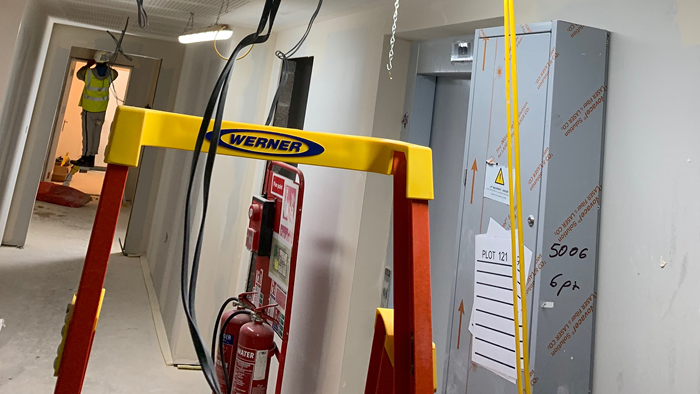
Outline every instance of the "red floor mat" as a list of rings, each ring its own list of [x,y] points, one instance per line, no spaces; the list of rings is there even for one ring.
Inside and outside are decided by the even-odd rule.
[[[91,201],[91,197],[88,195],[76,189],[69,187],[48,182],[40,182],[36,200],[74,208],[81,207]]]

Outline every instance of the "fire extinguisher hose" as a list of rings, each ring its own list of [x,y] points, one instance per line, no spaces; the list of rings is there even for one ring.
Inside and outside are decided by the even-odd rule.
[[[225,301],[220,308],[216,320],[215,319],[216,324],[214,325],[212,339],[211,348],[211,352],[212,356],[215,354],[216,344],[219,326],[219,322],[220,322],[224,312],[226,308],[231,302],[238,301],[238,297],[231,297]],[[222,327],[222,332],[226,328]]]
[[[232,383],[229,378],[229,376],[224,358],[224,354],[223,341],[225,332],[228,325],[232,319],[236,316],[243,314],[251,314],[252,312],[248,310],[242,310],[235,312],[229,316],[222,326],[220,337],[218,338],[219,348],[219,358],[220,356],[224,376],[226,381],[227,394],[231,394],[232,390]],[[213,341],[212,348],[213,348],[216,341]],[[212,355],[214,352],[212,349]],[[218,322],[221,317],[219,317]]]

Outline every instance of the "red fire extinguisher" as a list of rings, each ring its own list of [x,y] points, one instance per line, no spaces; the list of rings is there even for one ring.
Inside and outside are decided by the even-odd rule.
[[[240,328],[238,343],[232,392],[236,394],[265,394],[267,390],[270,359],[275,354],[274,331],[264,320],[262,310],[277,305],[273,304],[257,308],[252,316],[254,321],[245,324]]]
[[[239,339],[239,333],[242,326],[252,321],[251,314],[243,305],[239,305],[237,309],[224,312],[220,322],[220,346],[216,351],[217,356],[216,361],[216,372],[222,393],[229,393],[227,387],[233,383],[236,350]]]

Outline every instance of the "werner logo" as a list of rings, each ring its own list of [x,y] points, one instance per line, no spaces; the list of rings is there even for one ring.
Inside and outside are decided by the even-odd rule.
[[[315,156],[323,153],[325,149],[319,144],[307,139],[286,134],[267,131],[236,129],[221,130],[221,135],[218,145],[236,151],[268,156],[287,157],[306,157]],[[206,133],[206,138],[211,144],[212,132]]]

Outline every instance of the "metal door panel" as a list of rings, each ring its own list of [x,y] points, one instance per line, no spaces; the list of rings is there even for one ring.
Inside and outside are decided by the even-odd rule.
[[[474,283],[474,236],[486,232],[490,217],[509,230],[509,205],[483,197],[487,160],[493,159],[498,165],[507,166],[506,133],[506,91],[504,41],[503,37],[480,38],[476,47],[474,70],[472,74],[473,90],[472,94],[473,118],[469,120],[467,166],[469,175],[464,200],[454,304],[452,312],[452,332],[450,340],[446,393],[464,394],[467,390],[473,393],[512,393],[516,391],[515,385],[485,369],[476,367],[471,362],[471,337],[468,327],[473,301]],[[533,177],[546,155],[543,145],[547,96],[547,79],[542,84],[542,69],[547,66],[550,55],[551,33],[538,33],[518,37],[519,116],[521,139],[521,179],[523,214],[526,219],[530,215],[537,216],[539,211],[540,182]],[[535,253],[537,242],[537,226],[530,227],[526,224],[524,228],[524,244]],[[460,317],[460,312],[456,309],[463,303],[464,315]],[[476,172],[470,170],[476,162]],[[533,255],[532,265],[537,257]]]
[[[457,256],[459,237],[460,220],[458,213],[462,203],[461,195],[463,186],[463,165],[467,135],[467,105],[469,101],[470,87],[470,80],[447,77],[437,77],[432,122],[430,146],[433,152],[433,162],[435,199],[429,202],[430,214],[433,339],[436,345],[439,389],[443,386],[443,376],[446,353],[449,343],[448,339],[454,287],[454,274],[457,268]]]

